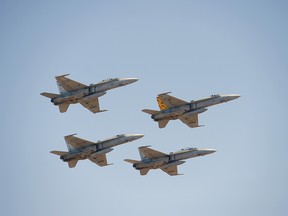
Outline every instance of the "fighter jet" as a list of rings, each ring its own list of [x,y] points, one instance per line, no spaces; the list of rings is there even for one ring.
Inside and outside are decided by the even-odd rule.
[[[106,111],[107,110],[100,110],[98,98],[106,94],[106,91],[115,88],[127,85],[137,81],[137,78],[115,78],[104,80],[96,84],[91,84],[88,86],[83,84],[67,78],[68,74],[64,74],[66,75],[56,76],[55,78],[57,82],[58,87],[60,94],[49,93],[45,92],[41,93],[41,95],[50,98],[52,103],[58,106],[61,113],[66,112],[70,104],[80,103],[80,104],[94,113]]]
[[[102,166],[112,165],[107,163],[106,154],[112,151],[113,149],[112,147],[133,141],[140,138],[144,136],[143,134],[123,134],[112,137],[101,141],[93,142],[82,139],[77,137],[73,134],[64,137],[69,152],[61,151],[51,151],[52,155],[53,154],[59,155],[64,162],[68,162],[69,167],[72,168],[76,166],[78,160],[88,159],[99,166],[104,167]]]
[[[179,151],[175,152],[171,152],[170,154],[166,154],[147,147],[151,147],[149,146],[143,146],[138,148],[141,159],[141,161],[136,160],[126,159],[124,161],[128,162],[133,164],[133,167],[137,170],[139,170],[141,175],[146,175],[149,171],[151,169],[156,169],[160,168],[161,170],[165,172],[169,175],[173,176],[177,175],[181,175],[182,174],[178,174],[177,166],[182,164],[186,162],[182,160],[202,156],[216,152],[216,150],[212,149],[189,148],[183,149]]]
[[[210,97],[202,99],[189,102],[176,98],[167,94],[172,92],[168,92],[166,93],[162,93],[157,96],[157,100],[160,110],[161,111],[146,109],[142,110],[142,111],[151,115],[151,118],[159,124],[159,128],[165,128],[169,121],[170,120],[180,119],[184,123],[192,128],[203,126],[198,124],[198,114],[205,112],[207,107],[229,101],[240,97],[240,94],[223,94],[211,95]]]

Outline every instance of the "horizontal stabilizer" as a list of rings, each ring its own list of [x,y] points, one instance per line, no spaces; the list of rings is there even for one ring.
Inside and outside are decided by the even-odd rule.
[[[61,156],[68,154],[68,152],[62,151],[51,151],[50,153]]]
[[[132,164],[136,164],[141,162],[141,161],[129,159],[125,159],[124,161],[125,161]]]
[[[41,94],[41,95],[47,97],[51,99],[55,98],[59,96],[59,94],[50,93],[44,92],[42,93]]]
[[[153,115],[157,114],[160,112],[156,110],[144,109],[142,111],[148,114]]]

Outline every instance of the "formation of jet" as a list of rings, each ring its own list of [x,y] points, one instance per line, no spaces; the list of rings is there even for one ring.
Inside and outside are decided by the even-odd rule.
[[[207,98],[202,99],[189,102],[176,98],[167,94],[172,92],[168,92],[166,93],[160,94],[157,96],[157,100],[160,110],[161,111],[146,109],[142,110],[142,111],[151,115],[151,118],[159,124],[159,128],[165,128],[169,121],[170,120],[180,119],[184,123],[192,128],[202,126],[198,124],[198,114],[202,113],[207,111],[207,107],[230,101],[238,98],[241,96],[238,94],[222,94],[213,95]]]
[[[135,82],[139,79],[135,78],[116,78],[105,80],[96,84],[92,84],[88,86],[65,77],[70,74],[65,75],[57,76],[55,78],[57,82],[58,87],[60,94],[49,93],[45,92],[41,93],[41,95],[50,98],[52,103],[58,106],[61,113],[66,112],[70,104],[80,103],[80,104],[94,113],[106,111],[107,110],[100,110],[99,102],[98,98],[106,94],[106,91],[119,87],[127,85]]]
[[[82,139],[77,137],[73,134],[64,137],[65,139],[68,150],[68,152],[62,151],[51,151],[51,153],[58,155],[64,162],[68,162],[69,167],[71,168],[75,167],[79,159],[80,160],[88,159],[91,161],[102,167],[103,166],[111,165],[107,163],[106,153],[110,153],[113,149],[112,147],[119,145],[136,140],[143,137],[143,134],[123,134],[112,137],[101,141],[93,142]]]
[[[90,84],[89,86],[67,78],[68,74],[55,77],[59,91],[58,94],[44,92],[40,95],[50,98],[52,103],[59,107],[60,112],[63,113],[67,111],[70,104],[74,104],[79,103],[93,113],[102,112],[107,110],[100,110],[99,102],[98,98],[104,95],[109,90],[136,82],[138,78],[116,78],[104,80],[96,84]],[[165,128],[169,121],[179,119],[191,128],[202,126],[198,124],[198,114],[207,111],[207,107],[230,101],[239,98],[240,94],[219,94],[198,100],[188,102],[172,96],[167,95],[172,92],[168,92],[157,95],[157,100],[160,110],[143,109],[142,111],[149,114],[154,121],[158,122],[159,128]],[[93,142],[78,138],[73,134],[64,137],[68,151],[51,151],[51,153],[60,156],[60,159],[68,163],[69,168],[74,168],[79,160],[83,160],[87,159],[101,167],[109,165],[107,162],[106,154],[112,151],[113,147],[142,138],[144,134],[121,134],[101,141]],[[141,160],[124,159],[124,161],[131,163],[136,170],[139,170],[141,175],[146,175],[152,169],[160,169],[171,176],[179,176],[177,166],[183,164],[186,159],[202,156],[216,152],[214,149],[202,148],[188,148],[166,154],[155,150],[146,146],[142,146],[138,148]]]
[[[179,175],[178,173],[177,166],[182,164],[186,162],[182,160],[202,156],[216,152],[216,150],[212,149],[189,148],[167,154],[148,148],[151,146],[143,146],[138,148],[141,159],[141,161],[136,160],[126,159],[124,161],[128,162],[133,164],[133,167],[137,170],[139,170],[141,175],[146,175],[149,171],[151,169],[159,169],[159,168],[163,171],[172,176]]]

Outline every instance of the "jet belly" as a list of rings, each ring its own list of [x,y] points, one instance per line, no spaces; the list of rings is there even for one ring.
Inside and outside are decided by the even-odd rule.
[[[73,92],[64,94],[63,97],[61,94],[60,96],[50,101],[54,103],[54,105],[57,105],[65,103],[77,103],[78,101],[79,100],[83,98],[87,95],[89,94],[88,89],[83,89]]]
[[[110,148],[120,144],[119,141],[121,140],[117,139],[119,140],[115,139],[112,139],[114,140],[104,141],[103,141],[101,145],[103,149],[104,148]]]
[[[177,119],[178,116],[182,115],[189,110],[190,110],[190,106],[188,105],[185,105],[181,106],[164,110],[159,113],[160,114],[152,115],[152,117],[155,121],[165,119]]]
[[[105,148],[110,148],[119,145],[129,142],[131,142],[144,136],[143,134],[123,134],[107,139],[108,140],[98,141],[97,144],[98,148],[102,149]]]
[[[210,99],[201,100],[192,102],[191,105],[191,107],[193,110],[198,109],[203,109],[203,108],[211,106],[216,104],[218,103],[213,102],[213,100],[209,98]]]
[[[203,108],[215,105],[233,100],[239,97],[240,97],[240,95],[234,94],[229,94],[225,95],[212,95],[211,97],[195,101],[194,103],[194,107],[199,108]]]
[[[114,79],[110,79],[105,81],[105,79],[103,82],[96,84],[97,91],[105,91],[130,84],[138,80],[137,78],[116,78]]]
[[[102,84],[97,84],[93,87],[96,89],[98,90],[96,91],[105,91],[109,90],[113,88],[116,88],[114,87],[113,86],[112,80],[111,82],[103,83],[104,84],[100,83]]]
[[[187,152],[176,153],[171,156],[171,160],[173,157],[173,160],[182,160],[194,157],[196,157],[196,156],[195,152],[189,151],[185,151]]]
[[[61,159],[65,162],[72,160],[82,160],[86,159],[92,154],[97,151],[97,149],[96,145],[92,145],[87,147],[76,149],[70,152],[66,155],[61,156],[60,159]]]
[[[167,156],[163,157],[150,159],[147,159],[138,164],[134,164],[133,167],[136,169],[140,169],[147,168],[156,169],[161,167],[165,164],[169,162],[169,157]]]
[[[94,157],[104,154],[111,152],[113,149],[111,148],[104,148],[106,149],[102,149],[95,152],[90,155],[92,157]]]

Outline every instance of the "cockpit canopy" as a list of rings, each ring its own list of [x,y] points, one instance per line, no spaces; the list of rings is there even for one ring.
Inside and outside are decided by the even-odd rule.
[[[187,148],[180,149],[183,150],[197,150],[197,148],[185,147]]]
[[[171,155],[177,153],[179,153],[185,151],[196,151],[199,149],[195,148],[187,147],[186,148],[182,148],[181,150],[174,152],[170,152]]]
[[[211,95],[212,98],[220,97],[220,95],[218,94],[214,94],[216,95]]]
[[[125,134],[121,134],[117,135],[117,137],[123,137],[124,135]]]
[[[109,79],[102,80],[101,83],[104,83],[112,81],[119,81],[119,78],[107,78]]]

